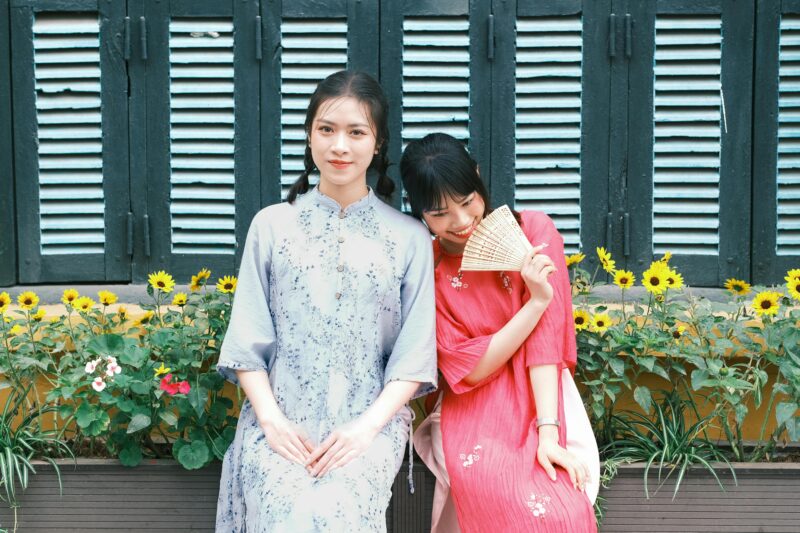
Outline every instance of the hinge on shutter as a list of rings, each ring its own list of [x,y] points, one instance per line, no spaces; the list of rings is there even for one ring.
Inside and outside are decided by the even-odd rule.
[[[255,54],[258,61],[262,61],[262,49],[263,45],[262,32],[262,21],[261,16],[256,16],[255,39]]]
[[[613,223],[612,221],[613,213],[608,211],[607,215],[606,226],[606,230],[605,247],[609,250],[611,245],[612,239],[612,233]]]
[[[126,16],[124,19],[123,34],[123,56],[126,61],[130,60],[131,49],[130,30],[130,17]]]
[[[127,232],[126,230],[127,238],[127,255],[132,257],[133,253],[133,246],[134,224],[134,216],[132,212],[129,212],[127,216]]]
[[[143,60],[148,60],[147,39],[147,31],[146,20],[144,16],[141,16],[139,20],[140,24],[140,38],[141,56]]]
[[[490,61],[494,59],[495,40],[495,30],[494,15],[490,13],[488,17],[487,38],[487,57]]]
[[[616,54],[616,14],[609,14],[609,44],[608,53],[609,57],[614,58]]]
[[[146,257],[150,257],[151,252],[150,233],[150,228],[149,217],[146,213],[143,217],[143,226],[144,248],[144,253]]]
[[[632,38],[632,18],[630,14],[625,14],[625,52],[626,58],[632,58],[632,45],[633,47]]]
[[[623,255],[627,257],[630,255],[630,216],[628,212],[624,212],[623,217]]]

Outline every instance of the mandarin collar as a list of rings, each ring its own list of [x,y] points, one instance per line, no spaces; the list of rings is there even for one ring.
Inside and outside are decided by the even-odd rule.
[[[337,201],[321,192],[316,185],[310,192],[310,196],[317,205],[326,209],[333,213],[340,213],[351,214],[366,208],[372,206],[377,200],[372,188],[368,186],[368,193],[363,197],[343,209]]]

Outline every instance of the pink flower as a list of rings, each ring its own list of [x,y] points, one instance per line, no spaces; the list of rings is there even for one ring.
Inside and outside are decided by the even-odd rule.
[[[169,395],[172,396],[179,393],[182,394],[187,394],[190,390],[190,386],[188,381],[184,381],[172,383],[172,373],[168,374],[161,380],[159,388],[164,391]]]
[[[106,369],[106,375],[111,378],[116,374],[120,374],[122,371],[121,367],[115,363],[111,363],[109,362]]]
[[[86,363],[85,368],[85,372],[89,374],[93,373],[95,371],[96,367],[96,362],[94,361],[90,361]]]
[[[92,386],[95,391],[100,392],[106,388],[106,384],[102,377],[99,376],[92,381]]]
[[[179,393],[184,394],[188,394],[190,391],[190,386],[189,382],[184,380],[185,381],[181,381],[178,385],[178,389]]]
[[[115,357],[111,356],[107,356],[107,361],[108,365],[117,365],[117,361]]]

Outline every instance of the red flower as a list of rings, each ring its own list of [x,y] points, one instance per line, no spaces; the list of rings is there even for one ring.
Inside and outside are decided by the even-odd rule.
[[[185,380],[179,382],[171,383],[173,377],[171,373],[163,377],[160,383],[160,389],[164,391],[169,395],[172,396],[176,394],[188,394],[191,388],[189,382]]]
[[[184,394],[188,394],[190,390],[190,386],[189,382],[184,380],[179,383],[178,384],[178,389],[179,393]]]

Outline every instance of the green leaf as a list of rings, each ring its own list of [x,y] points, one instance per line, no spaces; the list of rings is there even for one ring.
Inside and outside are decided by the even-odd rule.
[[[149,393],[151,385],[149,383],[145,383],[140,381],[132,381],[130,387],[133,393],[141,395],[145,395]]]
[[[97,419],[98,414],[98,410],[94,408],[89,402],[84,401],[79,406],[75,413],[77,423],[80,428],[84,429]]]
[[[84,428],[83,427],[84,433],[88,436],[99,436],[109,429],[110,419],[109,414],[104,410],[102,410],[97,413],[97,418]]]
[[[188,395],[188,399],[197,414],[198,417],[202,415],[204,411],[206,402],[208,397],[207,391],[202,387],[192,387]]]
[[[708,371],[703,369],[696,369],[692,371],[691,376],[692,388],[696,391],[706,386],[710,380],[709,379]]]
[[[646,413],[650,414],[652,407],[652,398],[650,390],[645,386],[637,386],[634,391],[634,397],[635,401],[639,404]]]
[[[748,407],[745,404],[741,403],[735,406],[734,410],[737,423],[742,424],[749,411]]]
[[[138,346],[128,346],[120,357],[120,362],[138,369],[146,363],[149,358],[149,351]]]
[[[86,347],[87,352],[94,355],[105,356],[121,357],[125,350],[125,344],[124,339],[122,336],[115,334],[104,334],[93,338]]]
[[[195,441],[191,443],[183,446],[179,450],[177,459],[185,469],[198,469],[204,466],[209,461],[210,457],[209,449],[205,442],[201,441]]]
[[[119,459],[122,465],[130,467],[134,467],[140,464],[143,458],[141,448],[136,442],[128,441],[120,451],[119,455]]]
[[[176,426],[178,421],[177,416],[171,411],[163,411],[159,413],[159,417],[166,423],[171,426]]]
[[[625,364],[623,360],[618,358],[609,358],[609,364],[614,373],[618,376],[624,375],[625,369]]]
[[[798,408],[798,404],[794,402],[779,402],[776,408],[776,418],[779,425],[783,424],[793,417]]]
[[[151,424],[151,420],[150,416],[141,413],[133,416],[133,417],[128,425],[127,430],[128,434],[134,433],[150,426]]]

